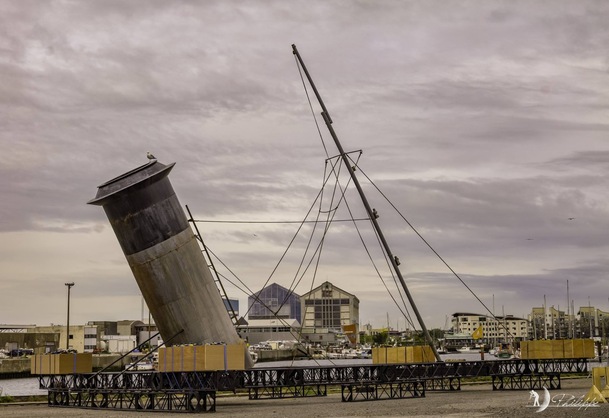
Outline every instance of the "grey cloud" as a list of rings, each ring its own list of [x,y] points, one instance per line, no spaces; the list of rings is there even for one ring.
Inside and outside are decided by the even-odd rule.
[[[188,204],[196,217],[235,220],[297,220],[302,218],[321,186],[324,156],[289,45],[296,42],[334,119],[334,126],[347,150],[364,149],[358,176],[364,169],[430,242],[485,295],[504,292],[504,304],[518,311],[539,300],[555,282],[580,277],[582,293],[602,278],[607,225],[606,172],[607,45],[607,6],[597,1],[561,2],[554,8],[534,1],[504,2],[366,2],[184,2],[97,1],[80,3],[26,2],[0,4],[0,75],[0,109],[2,129],[0,230],[4,236],[30,240],[33,234],[63,232],[82,248],[111,232],[102,210],[84,204],[95,195],[97,185],[146,162],[145,153],[150,150],[163,162],[178,162],[170,177],[182,204]],[[211,245],[255,287],[263,283],[294,232],[293,225],[258,225],[226,227],[203,225]],[[433,286],[441,286],[447,273],[416,235],[383,203],[383,199],[366,185],[389,240],[404,261],[405,271],[424,307],[425,315],[442,324],[445,309],[465,310],[446,295],[438,297]],[[366,282],[376,274],[362,268],[366,257],[355,231],[343,224],[335,224],[327,238],[320,277],[340,283],[362,296],[363,320],[384,309],[379,290]],[[41,265],[41,271],[24,274],[2,258],[2,270],[35,283],[53,269],[62,278],[88,275],[87,297],[102,291],[109,300],[128,289],[122,282],[126,266],[118,259],[105,259],[106,269],[90,268],[90,260],[72,260],[64,265]],[[300,239],[276,281],[290,280],[306,241]],[[364,214],[352,190],[348,191],[356,218]],[[19,289],[12,287],[3,294],[19,299]],[[91,299],[91,311],[103,312]],[[374,244],[368,227],[361,229]],[[337,217],[349,217],[343,207]],[[337,154],[330,140],[329,155]],[[319,107],[312,103],[319,122]]]

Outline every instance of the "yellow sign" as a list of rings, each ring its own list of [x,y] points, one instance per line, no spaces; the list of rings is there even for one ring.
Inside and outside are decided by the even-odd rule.
[[[473,339],[479,339],[483,337],[483,328],[481,324],[473,333],[472,336]]]
[[[342,326],[343,331],[349,340],[351,344],[355,344],[357,340],[357,328],[356,324],[348,324]]]

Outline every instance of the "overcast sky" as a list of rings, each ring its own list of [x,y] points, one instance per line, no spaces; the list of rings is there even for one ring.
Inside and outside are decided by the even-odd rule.
[[[294,221],[303,220],[321,188],[326,157],[290,46],[296,44],[334,120],[333,126],[347,151],[362,150],[358,173],[394,253],[399,256],[406,281],[429,329],[442,326],[455,311],[486,312],[482,306],[371,187],[365,173],[489,308],[499,314],[527,315],[533,306],[567,307],[567,280],[575,307],[592,305],[609,311],[609,196],[609,3],[602,1],[136,1],[0,1],[0,214],[0,323],[65,324],[67,292],[64,283],[73,281],[70,323],[141,318],[141,295],[102,208],[86,205],[103,182],[147,162],[145,153],[152,152],[163,163],[177,162],[170,178],[182,205],[188,205],[197,220]],[[301,295],[326,280],[360,298],[360,322],[404,328],[404,320],[371,265],[352,225],[332,223],[315,278],[306,276],[295,291]],[[259,290],[272,272],[299,225],[199,223],[207,244],[251,290]],[[306,237],[300,238],[270,281],[290,287]],[[361,201],[349,190],[349,206],[356,217],[364,217]],[[243,314],[248,296],[226,282],[230,296],[239,298]],[[337,153],[324,125],[320,128],[330,157]],[[395,285],[381,260],[380,272],[395,296]],[[348,217],[344,204],[336,218]],[[313,110],[320,124],[318,105]]]

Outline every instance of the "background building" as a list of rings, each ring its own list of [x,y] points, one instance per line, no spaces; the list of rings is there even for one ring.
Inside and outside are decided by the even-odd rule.
[[[595,308],[591,306],[584,307],[580,307],[578,313],[578,322],[576,325],[576,332],[580,338],[606,337],[609,336],[609,313]]]
[[[273,283],[259,291],[253,296],[248,296],[248,322],[252,320],[271,319],[294,319],[301,323],[301,299],[298,295],[275,283]]]
[[[231,317],[231,320],[236,320],[234,319],[239,318],[239,300],[230,298],[226,299],[227,298],[222,298],[222,300],[227,311]]]
[[[501,316],[490,316],[474,313],[457,312],[452,315],[452,330],[455,335],[470,336],[480,327],[482,327],[482,338],[475,341],[478,343],[494,345],[500,342],[522,341],[527,339],[528,335],[528,322],[526,319],[515,317],[511,315]]]
[[[98,350],[99,346],[99,340],[100,334],[96,325],[70,325],[69,334],[68,336],[65,325],[52,325],[50,326],[39,326],[34,329],[37,333],[59,333],[59,345],[56,349],[64,349],[69,348],[81,353],[86,352],[93,352]],[[66,347],[66,339],[69,338],[69,345]]]
[[[266,341],[290,341],[294,340],[299,341],[300,323],[295,319],[276,319],[261,319],[257,320],[241,321],[237,328],[239,335],[250,344],[257,344]]]
[[[9,352],[20,348],[29,349],[34,349],[36,353],[41,354],[47,352],[52,352],[59,348],[59,341],[60,337],[59,332],[39,332],[34,325],[10,325],[4,324],[0,326],[0,348]]]
[[[569,338],[573,335],[570,331],[570,325],[575,319],[566,315],[564,311],[560,311],[553,306],[549,308],[539,307],[534,307],[528,317],[529,323],[529,339],[564,339]]]
[[[312,342],[333,342],[336,338],[336,334],[343,334],[343,326],[355,325],[355,332],[359,343],[359,299],[355,296],[333,285],[329,282],[324,282],[323,284],[302,296],[301,301],[303,323],[303,327],[302,331],[303,339]]]

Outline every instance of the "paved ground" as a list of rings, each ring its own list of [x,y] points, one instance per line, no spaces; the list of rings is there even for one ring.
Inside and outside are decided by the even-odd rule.
[[[539,407],[533,407],[528,391],[492,391],[490,384],[472,385],[464,385],[461,391],[451,392],[428,392],[426,398],[353,402],[341,402],[340,394],[331,394],[327,397],[249,401],[247,397],[240,396],[220,397],[217,400],[217,411],[212,416],[238,418],[298,418],[321,417],[325,418],[338,417],[395,417],[399,416],[422,417],[534,417],[609,417],[609,404],[603,404],[598,407],[581,408],[557,406],[559,398],[565,400],[571,396],[579,397],[587,393],[591,385],[591,379],[562,380],[562,389],[549,392],[553,401],[547,409],[538,412]],[[5,418],[23,417],[34,418],[49,418],[90,417],[108,418],[137,417],[143,414],[155,418],[180,416],[175,413],[95,410],[49,407],[45,405],[0,405],[0,417]],[[544,399],[543,391],[539,391],[541,404]]]

